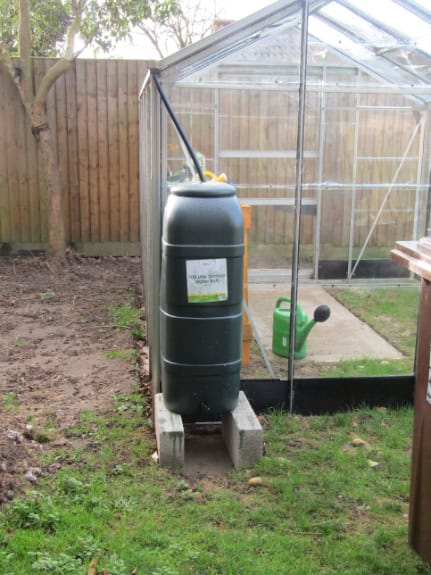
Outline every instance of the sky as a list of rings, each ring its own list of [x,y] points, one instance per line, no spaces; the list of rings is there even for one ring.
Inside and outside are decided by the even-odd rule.
[[[228,19],[239,19],[244,17],[272,3],[272,0],[237,0],[236,2],[231,0],[224,0],[220,2],[220,4],[225,12]]]
[[[127,41],[120,44],[109,54],[109,57],[129,59],[159,59],[157,53],[142,33],[134,34],[132,43]],[[217,0],[217,6],[219,7],[221,15],[224,19],[234,20],[238,20],[274,2],[276,0]],[[87,49],[80,56],[90,58],[95,56],[92,50]],[[209,11],[214,4],[214,0],[200,0],[201,5],[209,4]],[[100,53],[98,57],[106,57],[106,54]]]

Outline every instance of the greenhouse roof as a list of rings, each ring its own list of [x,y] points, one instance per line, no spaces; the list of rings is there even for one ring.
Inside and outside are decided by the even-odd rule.
[[[310,0],[308,24],[309,38],[309,65],[316,63],[317,55],[330,54],[333,62],[348,64],[364,72],[385,86],[413,96],[418,100],[425,103],[431,101],[431,5],[429,0]],[[159,64],[163,79],[169,82],[186,81],[219,64],[231,63],[265,66],[298,63],[292,56],[292,49],[280,40],[287,33],[297,32],[301,29],[303,1],[298,0],[281,0],[164,59]]]

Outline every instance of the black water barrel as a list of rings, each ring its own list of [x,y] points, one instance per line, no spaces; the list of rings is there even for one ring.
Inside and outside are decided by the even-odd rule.
[[[206,182],[181,184],[171,188],[164,213],[163,226],[160,310],[161,346],[161,381],[165,404],[171,411],[198,418],[231,411],[237,403],[240,385],[242,321],[243,267],[244,242],[242,213],[234,186],[222,183]]]

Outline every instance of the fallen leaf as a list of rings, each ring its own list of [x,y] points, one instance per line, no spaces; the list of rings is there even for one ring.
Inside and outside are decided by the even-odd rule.
[[[253,477],[248,480],[248,484],[251,486],[257,486],[262,484],[263,482],[262,478],[258,476],[254,477]]]
[[[369,443],[359,437],[355,437],[351,442],[351,445],[354,447],[363,447],[370,450],[372,449]]]
[[[87,575],[97,575],[97,565],[99,561],[100,557],[100,553],[99,551],[91,561],[88,568],[87,573]]]

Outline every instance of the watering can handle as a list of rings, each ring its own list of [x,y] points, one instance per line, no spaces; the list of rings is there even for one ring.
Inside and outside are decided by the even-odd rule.
[[[279,297],[276,303],[276,308],[279,308],[281,304],[281,303],[286,302],[286,303],[290,303],[291,299],[287,297]]]

